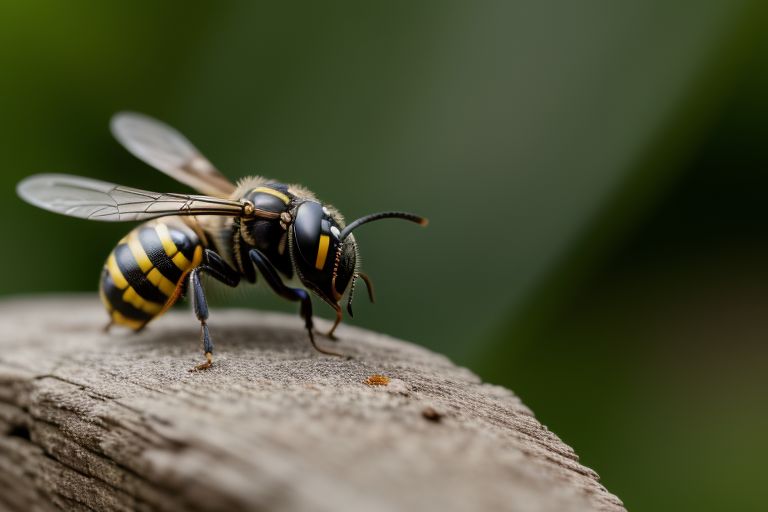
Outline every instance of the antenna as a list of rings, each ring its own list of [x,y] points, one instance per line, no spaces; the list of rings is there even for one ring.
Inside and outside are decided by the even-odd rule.
[[[356,228],[364,224],[374,221],[387,218],[397,218],[410,221],[418,224],[422,226],[428,225],[428,219],[411,213],[405,212],[391,211],[389,212],[381,212],[367,215],[352,222],[343,229],[340,234],[340,240],[345,240],[348,235]]]

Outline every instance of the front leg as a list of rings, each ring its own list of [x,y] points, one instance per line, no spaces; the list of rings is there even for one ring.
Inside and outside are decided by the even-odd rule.
[[[308,292],[300,288],[292,288],[285,285],[274,267],[269,261],[264,254],[257,249],[252,249],[249,253],[251,259],[274,292],[282,297],[291,301],[300,302],[300,315],[304,319],[306,328],[308,332],[311,344],[319,352],[329,355],[344,357],[342,354],[319,347],[315,341],[313,333],[312,305],[310,296]]]
[[[330,330],[325,334],[330,340],[334,341],[338,341],[340,339],[334,334],[336,329],[342,320],[342,310],[340,306],[335,307],[336,314],[336,318],[334,323]]]
[[[203,263],[191,272],[189,280],[192,291],[192,300],[194,312],[201,325],[201,339],[206,359],[207,361],[197,366],[190,371],[205,370],[212,366],[213,341],[210,335],[207,323],[209,312],[206,298],[200,278],[201,273],[204,272],[219,281],[232,287],[238,286],[241,276],[233,269],[215,252],[207,249],[204,255]]]

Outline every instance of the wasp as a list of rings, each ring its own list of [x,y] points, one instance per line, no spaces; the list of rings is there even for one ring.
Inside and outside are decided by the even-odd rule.
[[[205,361],[192,370],[205,370],[213,364],[214,343],[208,327],[209,311],[201,274],[234,288],[244,281],[255,285],[258,274],[279,297],[299,303],[299,312],[313,347],[323,354],[340,355],[315,343],[311,292],[336,310],[336,320],[327,335],[331,340],[342,319],[342,300],[346,293],[348,314],[352,316],[352,302],[357,278],[364,280],[370,300],[374,301],[372,282],[359,268],[359,254],[353,231],[365,223],[393,217],[427,226],[427,219],[408,212],[388,211],[367,215],[346,224],[342,216],[332,205],[321,203],[309,189],[257,176],[247,177],[233,185],[185,136],[166,124],[142,114],[123,112],[114,115],[109,126],[117,141],[139,159],[204,195],[152,192],[82,177],[60,174],[38,174],[22,180],[16,188],[20,197],[33,205],[63,215],[99,221],[144,221],[119,242],[107,259],[101,273],[99,295],[110,317],[107,329],[116,324],[138,332],[169,309],[184,295],[190,296],[194,313],[199,322]],[[289,286],[285,281],[298,278],[298,286]]]

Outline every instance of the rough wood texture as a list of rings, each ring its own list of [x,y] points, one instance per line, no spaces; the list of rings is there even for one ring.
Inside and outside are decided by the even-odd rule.
[[[621,501],[604,489],[593,471],[579,464],[576,454],[536,420],[530,410],[508,390],[483,383],[472,373],[425,349],[381,335],[346,326],[340,327],[338,349],[355,357],[351,361],[319,355],[311,349],[297,317],[237,310],[213,312],[211,329],[217,341],[216,366],[207,372],[191,373],[187,370],[199,361],[198,328],[188,312],[173,312],[139,335],[101,333],[105,315],[95,300],[63,297],[0,302],[0,507],[12,510],[275,510],[382,511],[407,510],[622,511]],[[390,377],[389,385],[372,385],[377,381],[374,375]]]

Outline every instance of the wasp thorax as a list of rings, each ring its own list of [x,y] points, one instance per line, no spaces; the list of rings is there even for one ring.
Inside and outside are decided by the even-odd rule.
[[[343,241],[340,239],[341,226],[328,209],[316,201],[304,201],[296,210],[293,222],[293,252],[292,256],[300,278],[304,285],[316,292],[326,301],[336,305],[350,282],[355,269],[356,255],[354,238],[350,237]]]

